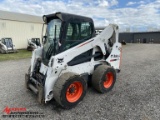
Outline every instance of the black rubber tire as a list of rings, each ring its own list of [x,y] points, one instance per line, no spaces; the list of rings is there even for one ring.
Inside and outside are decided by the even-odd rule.
[[[30,74],[31,69],[31,65],[28,69],[28,74],[27,72],[28,79],[25,78],[25,85],[26,89],[30,90],[29,86],[28,88]],[[26,76],[25,75],[25,77],[26,77]]]
[[[18,53],[18,50],[14,50],[14,53]]]
[[[81,101],[82,101],[86,93],[87,89],[87,83],[81,76],[71,72],[67,72],[67,73],[62,74],[58,79],[55,84],[53,90],[54,98],[58,104],[60,104],[63,108],[68,109],[70,109],[74,107]],[[83,87],[83,91],[82,94],[78,100],[74,102],[69,102],[66,97],[67,88],[74,82],[79,82],[81,83]]]
[[[8,51],[5,51],[5,54],[8,54]]]
[[[116,81],[116,73],[115,69],[109,66],[105,65],[101,65],[97,67],[93,73],[91,82],[92,82],[93,89],[94,87],[98,92],[103,93],[109,92],[114,86],[114,85]],[[109,88],[105,88],[103,84],[106,79],[106,75],[109,71],[110,72],[113,74],[113,81],[110,87]]]
[[[1,48],[0,53],[4,54],[6,52],[2,49]]]

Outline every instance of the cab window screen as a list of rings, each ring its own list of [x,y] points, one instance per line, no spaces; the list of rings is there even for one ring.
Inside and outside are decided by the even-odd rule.
[[[66,40],[77,40],[75,41],[81,40],[79,41],[90,38],[92,33],[91,28],[91,24],[88,22],[82,22],[80,23],[69,23],[68,26],[67,31]]]
[[[88,38],[88,36],[91,36],[91,27],[89,23],[82,23],[81,26],[81,38],[83,39],[84,38]]]
[[[65,48],[64,46],[63,50],[66,50],[79,44],[91,38],[92,36],[92,28],[91,30],[92,26],[91,28],[92,24],[89,22],[71,22],[68,24],[66,37],[65,44]]]

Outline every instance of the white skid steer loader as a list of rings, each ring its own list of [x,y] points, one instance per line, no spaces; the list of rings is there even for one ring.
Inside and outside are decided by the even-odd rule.
[[[28,42],[27,50],[30,51],[34,51],[32,50],[39,48],[37,47],[41,47],[40,38],[31,38],[33,39],[29,39]]]
[[[38,101],[41,103],[46,103],[54,98],[56,102],[64,108],[68,109],[73,107],[77,105],[84,97],[86,93],[87,89],[87,85],[88,81],[91,81],[92,85],[98,92],[103,93],[110,91],[113,87],[116,81],[116,73],[120,71],[121,49],[121,45],[118,41],[118,36],[119,34],[117,25],[111,24],[104,29],[99,35],[95,37],[95,30],[93,20],[90,18],[71,14],[58,12],[57,13],[43,16],[44,21],[47,26],[46,34],[45,34],[43,43],[44,43],[43,47],[38,48],[34,50],[32,54],[31,65],[28,72],[25,76],[25,81],[26,87],[32,91],[37,94]]]
[[[12,38],[2,38],[0,41],[0,53],[4,53],[2,54],[7,53],[5,54],[10,53],[14,53],[18,52],[16,48],[15,49],[15,45],[13,45],[13,43]]]

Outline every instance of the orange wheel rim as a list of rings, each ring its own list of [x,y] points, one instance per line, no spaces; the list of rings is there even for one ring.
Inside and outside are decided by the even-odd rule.
[[[67,101],[72,103],[78,101],[80,98],[83,92],[83,87],[81,82],[75,81],[77,82],[74,82],[71,84],[70,85],[67,89],[66,96]]]
[[[110,73],[107,73],[105,77],[106,77],[105,81],[103,83],[104,87],[107,88],[111,87],[113,83],[113,73],[109,72]]]

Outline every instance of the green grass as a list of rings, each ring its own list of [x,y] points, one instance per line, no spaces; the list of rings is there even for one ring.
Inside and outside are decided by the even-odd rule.
[[[3,54],[0,53],[0,61],[12,60],[16,60],[28,58],[31,58],[32,52],[31,51],[23,50],[18,50],[18,53],[15,53]]]

